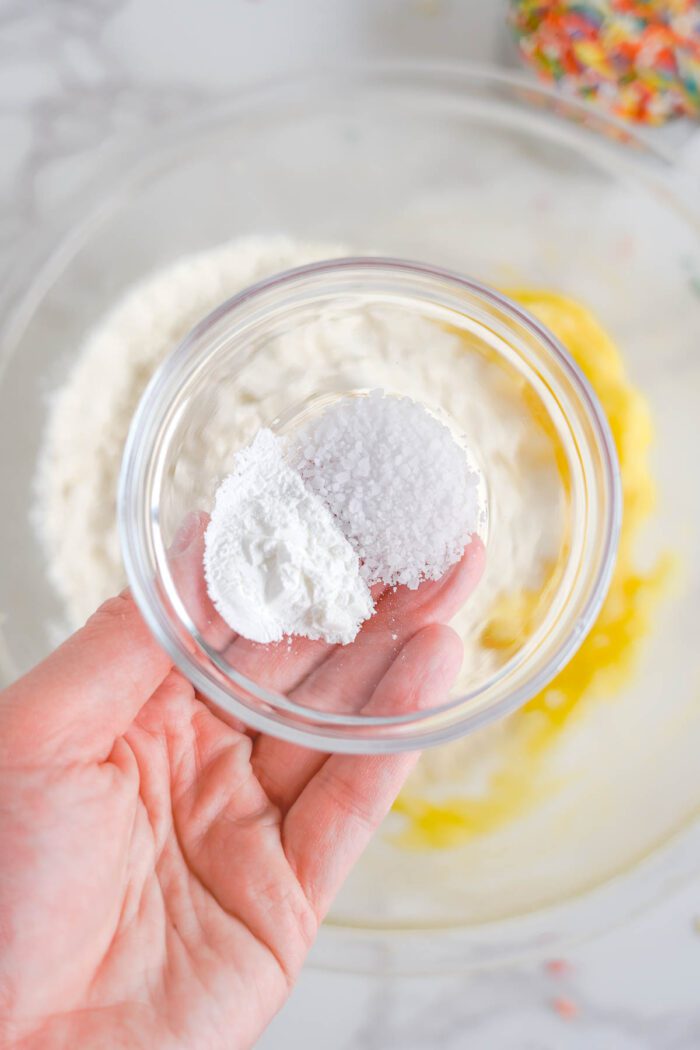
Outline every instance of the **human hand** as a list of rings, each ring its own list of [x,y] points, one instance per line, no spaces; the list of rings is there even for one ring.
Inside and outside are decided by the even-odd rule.
[[[417,755],[328,756],[223,723],[175,669],[148,632],[129,594],[108,601],[80,630],[43,663],[0,695],[0,1045],[28,1048],[225,1048],[250,1046],[286,998],[335,893],[394,800]],[[296,638],[291,659],[275,660],[275,648],[235,639],[237,666],[303,702],[347,705],[349,689],[358,709],[396,712],[443,702],[460,664],[461,644],[447,622],[473,589],[483,566],[483,546],[474,540],[461,562],[439,582],[385,595],[353,645],[341,650]],[[201,533],[177,556],[201,561]],[[397,623],[398,640],[385,644],[387,616]]]

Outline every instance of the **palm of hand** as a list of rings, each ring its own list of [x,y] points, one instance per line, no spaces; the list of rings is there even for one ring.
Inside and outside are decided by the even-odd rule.
[[[412,756],[370,757],[326,756],[225,724],[203,703],[152,642],[129,597],[110,602],[55,655],[4,694],[0,714],[0,1040],[27,1046],[229,1047],[250,1045],[287,995],[334,893],[392,802],[412,762]],[[481,551],[477,547],[445,581],[387,601],[402,602],[403,647],[397,655],[376,644],[382,610],[350,649],[329,651],[318,643],[300,643],[294,659],[276,667],[268,651],[239,640],[240,657],[253,676],[267,670],[271,685],[295,691],[307,702],[336,703],[339,680],[352,683],[359,707],[414,707],[441,699],[457,670],[461,649],[452,631],[434,624],[449,617],[473,586],[481,567]],[[342,676],[333,662],[344,661]]]

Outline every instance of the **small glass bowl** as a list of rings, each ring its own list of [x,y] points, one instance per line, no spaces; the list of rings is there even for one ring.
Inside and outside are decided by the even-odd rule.
[[[420,748],[454,739],[518,708],[545,685],[573,655],[596,617],[608,585],[616,549],[621,507],[619,472],[614,447],[605,417],[584,376],[558,341],[519,306],[497,292],[464,277],[417,263],[383,258],[351,258],[324,262],[285,272],[239,293],[210,314],[182,341],[151,380],[133,420],[123,462],[119,495],[119,520],[125,567],[136,600],[153,632],[185,675],[219,712],[291,741],[324,750],[377,753]],[[397,394],[416,389],[421,370],[434,367],[437,354],[451,354],[458,384],[461,361],[476,361],[487,391],[500,390],[514,414],[527,411],[549,443],[560,483],[551,510],[557,517],[557,553],[537,613],[498,666],[475,664],[469,682],[439,707],[378,716],[359,712],[350,697],[343,709],[314,709],[243,674],[229,639],[217,641],[203,624],[173,565],[172,543],[187,513],[210,510],[221,475],[222,454],[229,464],[241,442],[239,426],[229,448],[211,457],[209,445],[226,437],[225,417],[233,402],[243,405],[252,364],[257,363],[256,424],[284,430],[336,398],[386,385],[386,374],[362,345],[344,347],[344,359],[306,373],[299,363],[320,331],[326,343],[367,315],[373,323],[400,322],[399,333],[383,351]],[[470,434],[468,419],[454,418],[446,391],[443,403],[428,405],[465,437],[480,460],[479,435]],[[194,449],[202,451],[199,477],[183,477],[179,462]],[[492,512],[491,531],[513,527]],[[295,357],[295,382],[287,385],[285,367]],[[275,659],[282,662],[292,647],[275,646]],[[490,492],[492,506],[498,507],[498,492]],[[261,374],[268,389],[259,390]]]

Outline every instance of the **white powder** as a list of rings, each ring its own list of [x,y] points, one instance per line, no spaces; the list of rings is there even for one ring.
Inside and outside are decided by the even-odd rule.
[[[233,470],[217,489],[215,504],[205,536],[205,573],[209,594],[222,617],[236,632],[249,639],[263,643],[279,641],[284,635],[295,634],[345,645],[354,639],[362,622],[372,615],[373,604],[369,589],[360,576],[358,558],[325,507],[284,459],[282,442],[268,429],[261,429],[250,446],[237,453]]]
[[[367,397],[342,398],[305,427],[294,443],[291,460],[308,486],[327,506],[359,557],[363,577],[371,584],[405,585],[414,590],[424,579],[438,579],[460,558],[473,533],[484,531],[485,503],[478,474],[448,428],[412,399],[384,396],[382,390],[375,390]]]

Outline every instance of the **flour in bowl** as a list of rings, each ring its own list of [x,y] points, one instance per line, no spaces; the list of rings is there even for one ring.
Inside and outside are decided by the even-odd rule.
[[[280,236],[247,238],[180,259],[133,286],[87,337],[65,381],[53,396],[38,469],[35,521],[47,556],[48,577],[65,605],[68,630],[80,625],[104,599],[124,588],[126,581],[121,559],[116,514],[117,487],[122,454],[131,420],[150,377],[166,356],[199,320],[224,300],[247,286],[282,270],[323,258],[345,254],[332,245],[304,245]],[[239,422],[236,405],[232,405],[230,441],[239,442]],[[198,473],[198,463],[182,462],[183,475]]]

